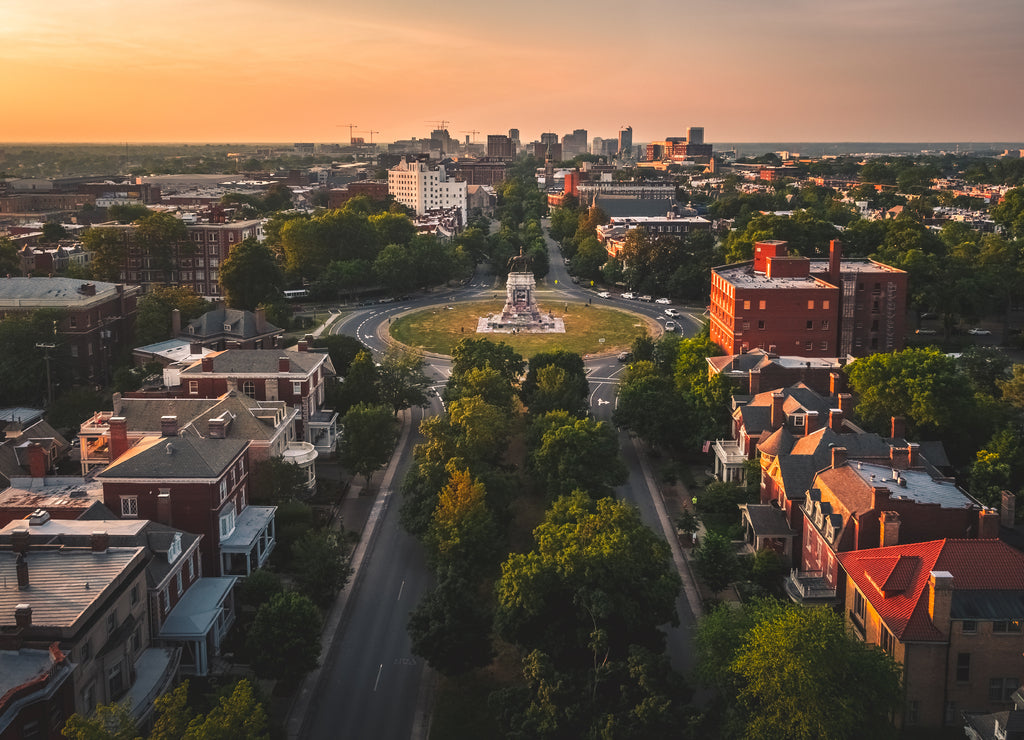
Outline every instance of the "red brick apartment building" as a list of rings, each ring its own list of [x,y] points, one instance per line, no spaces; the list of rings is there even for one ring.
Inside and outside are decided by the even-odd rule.
[[[869,259],[842,259],[840,242],[832,240],[828,260],[789,256],[786,241],[756,242],[754,261],[713,268],[710,305],[711,321],[711,339],[730,355],[757,348],[785,354],[812,357],[864,356],[875,352],[901,350],[904,344],[907,289],[907,273]]]

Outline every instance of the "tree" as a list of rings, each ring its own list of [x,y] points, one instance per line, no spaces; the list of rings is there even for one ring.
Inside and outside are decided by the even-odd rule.
[[[652,362],[637,362],[630,365],[620,383],[617,402],[613,417],[615,424],[632,430],[648,444],[668,450],[679,449],[688,441],[684,433],[690,429],[690,409],[684,397],[676,391],[672,379],[660,372]]]
[[[1019,412],[1024,412],[1024,364],[1014,364],[1012,368],[1012,376],[1004,380],[997,380],[996,384],[1001,392],[1003,400],[1015,408]]]
[[[755,740],[784,737],[841,740],[867,737],[890,738],[897,736],[889,717],[901,704],[902,691],[899,665],[877,647],[865,645],[845,629],[841,616],[826,607],[808,608],[790,605],[775,614],[773,619],[758,622],[745,635],[730,668],[740,682],[738,698],[745,711],[745,737]]]
[[[349,366],[344,381],[336,386],[330,401],[331,406],[340,414],[345,414],[354,406],[361,403],[375,405],[380,403],[379,372],[369,351],[358,351]]]
[[[145,255],[153,261],[154,266],[164,271],[167,280],[171,281],[178,261],[178,254],[194,254],[196,247],[190,239],[184,222],[171,213],[161,212],[151,212],[136,221],[135,240]]]
[[[376,278],[391,294],[398,295],[410,292],[417,286],[419,275],[414,257],[406,247],[396,244],[388,244],[378,254],[373,264],[373,273]]]
[[[425,363],[422,357],[405,350],[393,347],[388,350],[382,359],[378,371],[378,395],[382,403],[391,406],[396,416],[399,411],[415,406],[425,407],[428,403],[426,391],[430,384],[430,380],[423,371]]]
[[[180,740],[185,737],[190,723],[194,717],[193,712],[189,705],[189,690],[190,682],[186,680],[171,691],[155,699],[154,704],[155,721],[148,740]]]
[[[21,275],[21,265],[17,247],[9,237],[0,237],[0,275]]]
[[[491,511],[487,503],[485,486],[478,480],[474,480],[467,469],[452,469],[448,483],[441,489],[425,540],[430,558],[436,568],[443,566],[459,572],[474,575],[486,570],[490,567],[497,550],[498,530]]]
[[[481,368],[473,367],[459,376],[457,384],[449,383],[444,392],[444,399],[447,404],[459,399],[477,396],[488,404],[499,408],[510,414],[516,409],[516,396],[515,389],[500,372],[487,365]]]
[[[492,615],[486,606],[487,602],[474,589],[472,583],[461,576],[449,571],[444,574],[435,587],[428,591],[409,617],[408,631],[412,641],[412,652],[423,657],[435,669],[448,676],[457,675],[487,665],[493,657],[491,634]]]
[[[625,482],[627,476],[625,466],[619,454],[618,440],[613,428],[604,422],[587,419],[576,419],[571,423],[550,429],[544,433],[537,448],[532,451],[530,459],[531,465],[548,496],[554,498],[570,494],[575,490],[582,490],[594,498],[614,495],[614,486]]]
[[[317,666],[320,653],[320,616],[314,603],[306,596],[291,591],[277,595],[259,608],[247,635],[247,645],[252,667],[258,676],[282,680],[288,684],[293,684],[305,674]]]
[[[389,461],[397,439],[396,423],[391,410],[384,406],[359,403],[350,409],[341,420],[341,437],[339,447],[339,459],[343,466],[355,474],[363,475],[369,488],[372,474],[385,465]]]
[[[150,210],[146,205],[139,203],[130,203],[126,204],[114,204],[107,207],[107,215],[108,219],[116,221],[122,224],[129,224],[149,214]]]
[[[83,248],[93,255],[90,264],[93,274],[97,279],[112,282],[120,281],[122,272],[126,270],[130,232],[126,229],[122,229],[107,227],[93,227],[86,230],[82,236]]]
[[[323,334],[312,341],[315,348],[326,348],[329,356],[337,374],[343,378],[348,375],[349,369],[357,354],[361,352],[369,352],[368,348],[355,337],[343,334]]]
[[[557,409],[564,409],[575,415],[583,416],[589,407],[587,401],[590,390],[582,358],[579,354],[561,350],[537,353],[530,359],[528,372],[522,384],[520,395],[524,403],[536,416]],[[542,380],[539,374],[548,367],[563,371],[560,373],[549,371]]]
[[[69,717],[62,730],[63,736],[72,740],[136,740],[139,731],[127,704],[117,702],[96,706],[95,711],[88,717],[75,713]]]
[[[336,531],[322,529],[307,532],[292,544],[291,566],[295,573],[295,579],[300,591],[322,608],[330,606],[351,575],[351,569],[348,562],[349,548]]]
[[[279,297],[284,286],[284,277],[274,255],[268,247],[249,237],[233,248],[228,257],[221,266],[219,276],[219,283],[226,297],[228,305],[233,308],[254,311],[260,303],[272,302]]]
[[[656,646],[663,640],[656,625],[677,622],[675,602],[681,582],[670,564],[668,545],[642,523],[636,511],[628,504],[608,498],[594,500],[580,492],[555,500],[534,532],[535,548],[527,553],[513,554],[505,561],[497,588],[498,603],[495,624],[499,636],[524,647],[541,649],[558,659],[565,658],[571,663],[591,663],[595,655],[590,636],[601,629],[611,659],[622,659],[630,644]]]
[[[0,319],[0,346],[3,350],[0,354],[0,402],[7,405],[34,404],[47,397],[47,380],[45,355],[48,351],[51,358],[51,381],[54,386],[62,385],[69,380],[69,356],[66,344],[62,336],[57,334],[57,327],[66,315],[64,311],[53,309],[40,309],[27,314],[13,313]],[[54,349],[39,348],[39,343],[51,343],[55,345]]]
[[[486,339],[467,338],[460,341],[452,351],[452,378],[458,379],[471,368],[482,368],[488,365],[501,374],[509,384],[516,385],[524,368],[524,360],[511,346],[502,342],[496,343]]]
[[[725,536],[712,531],[708,531],[693,553],[696,572],[708,587],[716,594],[721,591],[738,576],[738,561],[735,550],[730,540]]]
[[[242,737],[248,740],[269,740],[270,736],[266,711],[262,703],[257,700],[253,686],[248,680],[242,679],[237,682],[229,695],[221,697],[215,707],[205,716],[197,716],[189,724],[182,740],[235,740]]]
[[[270,601],[273,597],[284,591],[284,586],[280,576],[266,568],[259,568],[254,571],[241,582],[238,591],[240,600],[243,604],[257,608],[263,604]]]
[[[251,495],[253,503],[266,504],[271,505],[299,498],[304,498],[308,495],[307,476],[303,469],[281,457],[272,457],[257,462],[253,465],[251,473]]]
[[[209,310],[209,303],[190,288],[175,286],[154,286],[152,290],[141,298],[138,303],[138,313],[135,325],[135,341],[137,345],[146,345],[172,338],[172,311],[177,308],[181,315],[182,326],[193,319],[197,318]]]

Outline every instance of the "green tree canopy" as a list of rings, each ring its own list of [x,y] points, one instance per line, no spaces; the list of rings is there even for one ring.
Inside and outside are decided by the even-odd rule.
[[[341,432],[339,444],[339,460],[344,467],[355,474],[363,475],[369,488],[372,473],[388,464],[399,434],[392,410],[385,406],[360,403],[350,409],[341,420]]]
[[[408,631],[412,641],[412,652],[426,659],[432,668],[448,676],[456,675],[487,665],[494,655],[491,633],[492,616],[486,600],[481,598],[471,582],[456,573],[445,572],[435,587],[428,591],[409,617]]]
[[[172,313],[175,308],[180,311],[182,328],[191,320],[199,317],[210,309],[210,304],[190,288],[175,286],[154,286],[152,290],[140,298],[138,305],[138,313],[135,325],[135,341],[137,345],[146,345],[172,338]]]
[[[430,558],[436,569],[442,566],[462,573],[477,574],[488,569],[493,562],[497,550],[498,538],[498,529],[488,504],[484,485],[478,480],[474,480],[468,470],[452,468],[448,483],[441,489],[425,540]]]
[[[259,677],[279,679],[291,684],[317,666],[321,648],[320,641],[321,620],[315,604],[306,596],[293,592],[286,592],[277,595],[260,607],[247,635],[247,644],[251,667]]]
[[[618,438],[613,427],[604,422],[590,419],[575,419],[569,423],[548,429],[541,437],[539,445],[531,451],[530,464],[547,496],[553,498],[568,495],[579,489],[594,498],[614,495],[614,487],[626,481],[626,468],[619,454]],[[561,370],[555,366],[548,366],[545,370],[550,368]]]
[[[398,411],[415,406],[425,406],[429,403],[426,393],[430,380],[423,371],[425,363],[421,356],[400,348],[390,348],[383,357],[377,370],[378,378],[378,396],[381,402],[391,407],[397,416]]]
[[[274,255],[268,247],[249,237],[233,248],[221,267],[219,275],[219,283],[226,297],[228,305],[233,308],[253,311],[262,303],[273,302],[279,298],[284,285],[284,277]]]
[[[542,414],[558,409],[563,409],[575,415],[583,416],[589,408],[588,399],[590,390],[582,358],[579,354],[562,350],[537,353],[530,359],[528,371],[521,387],[520,395],[524,403],[534,415]],[[561,369],[561,373],[549,371],[542,380],[540,373],[547,368]]]
[[[299,590],[324,610],[331,605],[337,595],[346,584],[351,573],[351,569],[348,564],[349,546],[335,531],[327,529],[318,529],[306,533],[292,544],[291,564]]]

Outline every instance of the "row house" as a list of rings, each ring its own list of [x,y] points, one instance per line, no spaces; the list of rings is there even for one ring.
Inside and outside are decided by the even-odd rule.
[[[45,648],[20,648],[16,650],[0,650],[0,740],[22,740],[26,738],[58,738],[65,718],[74,712],[74,692],[70,678],[74,667],[68,658],[60,649],[58,641]]]
[[[45,309],[61,309],[65,316],[55,325],[54,347],[50,350],[52,358],[67,357],[74,379],[81,381],[96,381],[109,378],[113,359],[129,349],[137,313],[138,287],[60,277],[0,277],[0,318]]]
[[[218,302],[215,308],[192,320],[182,327],[180,312],[177,308],[172,311],[172,337],[179,338],[198,343],[213,350],[238,349],[271,349],[276,347],[283,330],[267,321],[265,309],[261,308],[251,311],[227,308],[222,302]]]
[[[776,347],[771,346],[766,349],[757,348],[734,355],[711,356],[707,358],[709,377],[721,375],[730,381],[740,395],[757,395],[761,392],[802,383],[821,395],[834,395],[838,374],[844,363],[838,358],[813,358],[795,355],[789,356],[779,355]]]
[[[326,379],[337,375],[327,353],[310,352],[307,341],[300,341],[298,351],[278,350],[228,350],[208,355],[174,375],[165,372],[166,384],[176,386],[178,395],[185,398],[215,398],[231,390],[238,390],[257,401],[281,401],[299,409],[298,435],[300,440],[312,443],[320,454],[334,453],[337,441],[337,413],[324,407]]]
[[[208,674],[212,658],[219,654],[222,641],[235,618],[233,590],[238,579],[234,577],[203,577],[200,550],[201,536],[142,519],[60,520],[50,518],[43,509],[27,519],[13,522],[0,530],[0,543],[27,542],[31,551],[57,547],[85,549],[101,552],[108,547],[143,547],[146,553],[146,608],[148,633],[155,645],[180,649],[180,669],[190,674],[203,676]],[[151,705],[151,701],[133,702],[133,706]]]
[[[10,486],[0,491],[0,528],[11,522],[29,517],[37,510],[46,510],[52,519],[77,519],[83,517],[102,517],[106,512],[102,499],[102,487],[98,482],[78,477],[62,476],[12,478]]]
[[[282,458],[300,467],[306,475],[307,487],[312,492],[316,483],[314,462],[319,455],[311,443],[297,441],[299,410],[283,401],[257,401],[233,389],[216,398],[125,398],[115,392],[112,399],[113,410],[97,412],[82,424],[79,432],[82,474],[86,475],[92,470],[108,465],[145,438],[160,435],[171,428],[202,436],[214,437],[221,435],[225,438],[248,442],[247,457],[250,469],[259,462],[272,458]]]
[[[169,417],[160,436],[145,437],[127,451],[111,450],[113,462],[95,476],[102,483],[104,504],[119,518],[149,520],[202,535],[201,552],[204,572],[216,575],[246,575],[264,565],[275,545],[274,507],[248,505],[249,468],[247,457],[248,440],[226,438],[218,429],[211,430],[217,436],[204,436],[194,429],[179,430],[175,418]],[[123,420],[115,417],[110,420],[120,425]]]
[[[5,666],[10,653],[25,649],[46,650],[56,645],[72,664],[73,706],[60,709],[89,715],[97,705],[130,698],[134,716],[141,721],[152,708],[152,701],[172,686],[181,654],[178,648],[153,646],[147,610],[147,551],[145,547],[109,547],[103,536],[96,536],[87,547],[33,546],[27,530],[11,536],[9,545],[0,546],[0,660]],[[62,724],[68,714],[52,717],[54,724]],[[40,729],[42,734],[52,736],[52,728]]]
[[[982,713],[1009,712],[1024,675],[1024,555],[997,539],[945,538],[918,543],[900,544],[838,554],[845,577],[844,615],[849,626],[860,639],[887,652],[902,668],[905,691],[902,710],[895,722],[903,728],[925,730],[963,726],[962,712]]]

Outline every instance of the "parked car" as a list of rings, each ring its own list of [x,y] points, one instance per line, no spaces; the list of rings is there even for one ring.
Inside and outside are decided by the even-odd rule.
[[[937,313],[933,312],[924,312],[919,315],[922,320],[933,319],[937,319],[938,317]]]
[[[648,294],[644,294],[639,296],[638,300],[646,302],[650,302],[654,301],[652,296]]]
[[[918,329],[915,333],[919,335],[934,335],[937,333],[935,329]]]
[[[678,324],[674,321],[668,320],[665,324],[665,331],[675,332],[679,330]]]
[[[671,300],[668,298],[662,297],[658,297],[660,298],[655,299],[655,303],[665,305],[671,305]]]
[[[621,299],[633,300],[637,298],[636,294],[633,292],[625,292],[621,294]]]
[[[992,331],[982,328],[976,327],[969,330],[967,334],[978,336],[988,336],[992,334]]]
[[[632,352],[625,351],[617,354],[617,360],[620,362],[627,362],[631,361],[633,357]]]
[[[677,317],[681,315],[681,313],[679,310],[672,308],[668,308],[663,311],[664,315],[672,317]]]
[[[608,299],[612,296],[611,295],[608,291],[602,291],[597,293],[597,296],[604,299]]]

